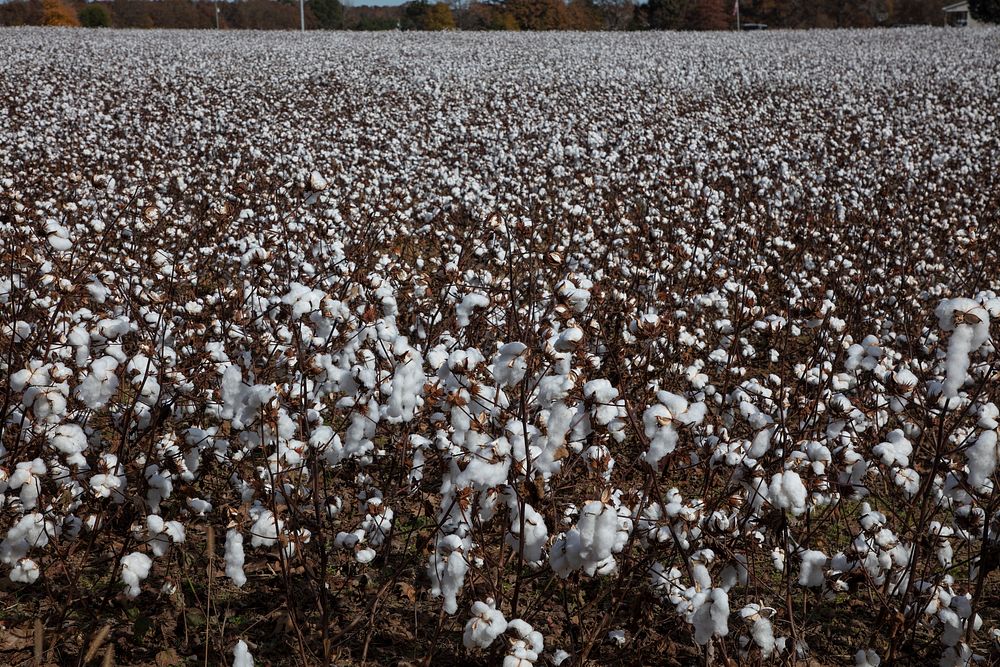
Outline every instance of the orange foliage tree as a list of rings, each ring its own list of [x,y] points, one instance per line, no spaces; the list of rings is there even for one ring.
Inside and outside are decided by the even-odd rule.
[[[62,0],[42,0],[42,9],[43,25],[50,26],[77,27],[80,25],[75,11]]]

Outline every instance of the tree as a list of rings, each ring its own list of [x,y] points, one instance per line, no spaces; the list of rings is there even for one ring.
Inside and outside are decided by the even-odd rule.
[[[107,7],[101,4],[96,3],[92,3],[85,6],[79,10],[78,15],[79,23],[84,27],[92,28],[107,27],[111,27],[111,14]]]
[[[318,27],[324,29],[336,30],[344,27],[344,9],[340,0],[311,0],[310,4],[317,21]]]
[[[687,27],[696,30],[725,30],[729,28],[731,23],[731,15],[727,8],[728,0],[696,0],[688,9]]]
[[[451,8],[446,2],[439,2],[431,4],[425,0],[416,0],[405,5],[401,22],[401,27],[406,30],[440,30],[451,29],[455,27],[455,23]]]
[[[71,7],[61,0],[43,0],[42,5],[42,19],[43,25],[49,26],[78,27],[80,24],[75,13]]]
[[[969,5],[971,15],[976,20],[993,23],[1000,23],[1000,0],[970,0]]]
[[[688,7],[688,0],[649,0],[645,7],[647,21],[650,28],[658,30],[676,30],[682,28]]]

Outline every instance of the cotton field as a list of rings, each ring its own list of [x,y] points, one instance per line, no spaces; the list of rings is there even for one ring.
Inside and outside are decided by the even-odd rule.
[[[1000,451],[1000,30],[925,29],[734,34],[299,34],[0,30],[0,624],[0,664],[455,665],[985,665],[1000,660]]]

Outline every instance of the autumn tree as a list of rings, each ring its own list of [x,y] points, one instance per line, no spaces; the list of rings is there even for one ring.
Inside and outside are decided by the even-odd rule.
[[[76,27],[80,25],[76,14],[72,8],[62,0],[42,0],[42,19],[43,25],[49,26]]]
[[[427,30],[431,31],[451,29],[455,28],[455,23],[451,8],[446,2],[439,2],[432,4],[424,0],[418,0],[407,3],[404,7],[401,27],[406,30]]]
[[[731,27],[731,5],[730,0],[693,0],[688,7],[687,14],[686,27],[695,30],[725,30]]]

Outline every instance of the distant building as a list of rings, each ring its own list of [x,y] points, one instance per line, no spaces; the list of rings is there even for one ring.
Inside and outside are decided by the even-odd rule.
[[[969,4],[967,0],[963,0],[943,7],[946,19],[946,24],[955,27],[963,27],[981,25],[971,15],[969,9]]]

